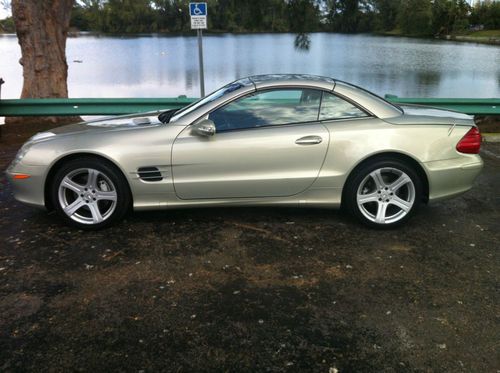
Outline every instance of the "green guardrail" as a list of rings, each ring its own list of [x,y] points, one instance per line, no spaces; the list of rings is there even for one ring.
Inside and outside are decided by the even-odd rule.
[[[56,116],[89,115],[117,115],[159,110],[165,110],[183,107],[191,103],[197,99],[193,98],[180,97],[178,98],[76,98],[64,99],[60,98],[42,99],[4,99],[0,100],[0,116]]]
[[[90,98],[50,99],[8,99],[0,100],[0,117],[15,116],[51,116],[94,115],[116,115],[159,110],[165,110],[182,107],[191,103],[196,99],[181,96],[177,98]],[[451,110],[473,115],[500,115],[500,99],[495,98],[487,99],[449,98],[402,98],[392,95],[386,95],[386,99],[397,104],[411,104],[422,105]]]

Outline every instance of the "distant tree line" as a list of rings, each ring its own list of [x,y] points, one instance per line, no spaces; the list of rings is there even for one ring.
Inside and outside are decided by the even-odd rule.
[[[320,31],[351,33],[368,32],[390,32],[418,36],[427,36],[439,34],[455,34],[467,31],[470,25],[484,25],[484,29],[500,29],[500,1],[486,0],[472,7],[464,0],[207,0],[209,28],[211,32],[291,32],[302,33]],[[76,0],[72,12],[71,27],[84,31],[93,31],[109,33],[182,33],[190,31],[189,0]],[[12,27],[12,23],[5,19],[0,25],[7,32]]]

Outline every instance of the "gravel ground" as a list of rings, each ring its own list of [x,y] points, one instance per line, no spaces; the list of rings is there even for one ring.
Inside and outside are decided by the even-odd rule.
[[[3,174],[0,178],[0,371],[237,371],[396,372],[417,371],[436,372],[499,372],[500,295],[500,144],[486,144],[482,152],[486,165],[473,190],[454,200],[423,207],[409,225],[398,230],[375,231],[360,226],[339,212],[315,209],[257,208],[212,209],[135,213],[118,226],[100,232],[83,232],[63,226],[55,215],[23,206],[15,201]],[[4,170],[20,144],[4,138],[0,143],[0,167]]]

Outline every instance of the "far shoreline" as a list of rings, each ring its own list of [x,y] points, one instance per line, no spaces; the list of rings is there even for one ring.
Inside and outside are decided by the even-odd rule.
[[[319,31],[298,33],[296,32],[256,31],[226,32],[228,31],[209,30],[211,31],[204,30],[204,34],[210,36],[238,35],[291,34],[295,35],[304,34],[326,34],[351,36],[357,36],[359,35],[406,38],[424,40],[433,40],[472,43],[496,46],[500,46],[500,30],[487,30],[493,32],[496,36],[473,36],[474,33],[467,35],[459,35],[449,34],[437,36],[424,36],[403,34],[396,32],[378,32],[356,33],[343,33],[327,31]],[[177,37],[182,36],[187,37],[191,37],[195,36],[194,32],[168,32],[146,33],[107,33],[95,31],[85,31],[73,30],[68,32],[68,38],[75,38],[84,36],[107,37],[125,38],[146,37]],[[0,37],[5,36],[16,36],[16,33],[4,32],[0,32]]]

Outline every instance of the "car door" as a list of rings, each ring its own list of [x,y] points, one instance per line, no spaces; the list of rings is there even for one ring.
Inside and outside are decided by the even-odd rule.
[[[327,152],[329,141],[329,131],[318,121],[321,91],[301,88],[289,88],[260,91],[240,98],[209,113],[207,117],[215,123],[216,131],[215,135],[206,137],[195,134],[190,125],[176,138],[172,150],[172,169],[175,191],[179,198],[186,199],[233,198],[256,197],[273,197],[290,196],[306,190],[318,176]]]

